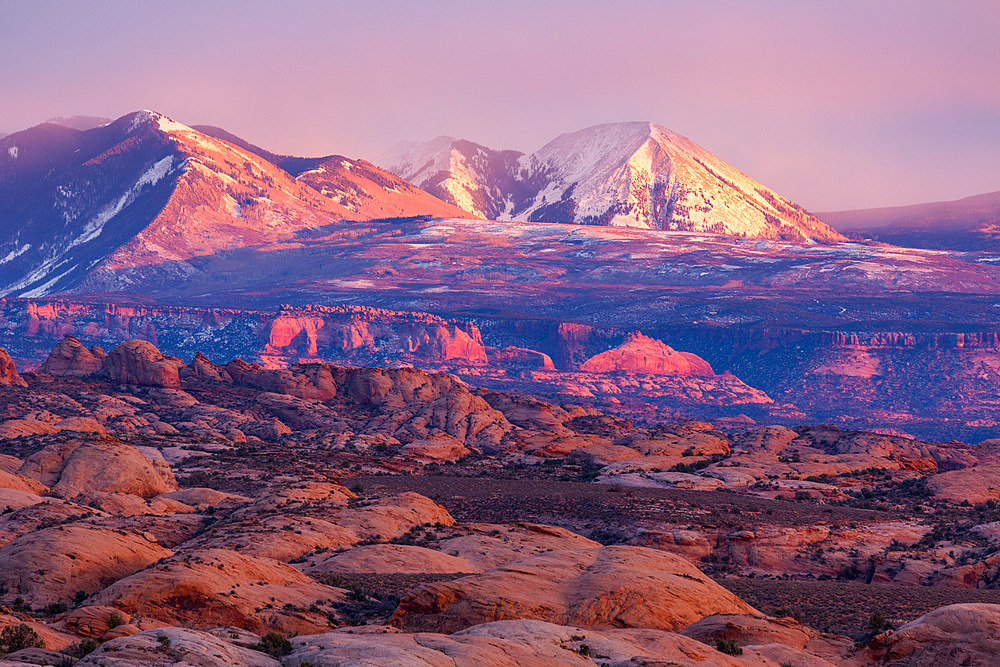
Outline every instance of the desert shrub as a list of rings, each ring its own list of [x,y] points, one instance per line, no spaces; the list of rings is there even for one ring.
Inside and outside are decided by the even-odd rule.
[[[62,602],[54,602],[46,605],[43,610],[43,613],[48,616],[54,616],[66,612],[68,608],[66,603]]]
[[[734,656],[738,656],[743,654],[743,650],[734,639],[726,639],[720,638],[716,640],[715,646],[716,650],[724,654]]]
[[[887,621],[883,611],[877,610],[873,611],[869,619],[869,627],[873,630],[882,630],[886,625]]]
[[[84,590],[80,590],[75,593],[73,601],[74,606],[77,607],[81,605],[89,596]]]
[[[91,638],[87,638],[71,645],[61,651],[65,654],[73,658],[80,659],[96,650],[99,645],[98,640]]]
[[[289,640],[279,633],[273,631],[263,635],[260,642],[250,647],[256,650],[267,654],[277,658],[288,655],[292,652],[292,646]]]
[[[125,624],[124,618],[116,611],[112,611],[109,615],[108,621],[109,629],[117,627]]]
[[[28,648],[44,648],[45,644],[41,637],[30,627],[23,623],[18,624],[5,627],[0,633],[0,654],[8,654]]]

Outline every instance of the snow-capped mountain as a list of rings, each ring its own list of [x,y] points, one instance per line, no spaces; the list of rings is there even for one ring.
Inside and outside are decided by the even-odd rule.
[[[332,221],[420,215],[447,216],[462,215],[460,210],[367,163],[319,158],[298,178],[258,154],[221,139],[214,138],[151,111],[141,111],[84,132],[50,122],[0,139],[0,295],[38,296],[81,285],[100,291],[107,289],[141,289],[146,279],[188,276],[197,271],[194,258],[282,240]]]
[[[736,236],[810,242],[840,241],[843,237],[817,218],[687,139],[651,122],[633,122],[601,125],[562,135],[530,155],[492,149],[443,136],[424,144],[400,144],[382,162],[388,170],[473,214],[493,219],[576,223],[718,233]]]

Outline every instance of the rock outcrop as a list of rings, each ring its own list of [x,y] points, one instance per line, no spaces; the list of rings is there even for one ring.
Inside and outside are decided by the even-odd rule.
[[[629,335],[621,345],[611,350],[595,355],[580,365],[580,371],[591,373],[628,373],[658,375],[715,375],[709,363],[694,354],[676,351],[660,341],[635,332]]]
[[[291,567],[274,560],[249,556],[225,549],[187,550],[115,583],[91,598],[90,604],[117,607],[135,615],[153,618],[168,624],[181,624],[197,629],[209,629],[222,625],[234,626],[261,634],[272,631],[309,634],[329,629],[330,622],[326,614],[333,610],[327,604],[343,599],[343,591],[317,582]]]
[[[176,627],[163,627],[145,631],[129,636],[116,638],[104,643],[78,663],[81,667],[133,667],[139,665],[181,665],[195,667],[281,667],[281,663],[266,654],[201,631]]]
[[[74,336],[66,335],[53,349],[46,359],[36,371],[56,376],[71,377],[85,377],[99,372],[107,355],[101,347],[95,346],[88,349]]]
[[[678,630],[708,615],[720,613],[757,613],[751,607],[707,577],[687,561],[677,556],[642,547],[613,546],[593,549],[550,552],[500,567],[484,573],[422,587],[401,601],[391,620],[392,624],[410,631],[452,632],[472,625],[505,619],[532,619],[596,629],[620,627]]]
[[[78,441],[65,441],[50,445],[25,460],[17,473],[39,481],[52,489],[54,493],[66,498],[93,492],[124,493],[147,498],[177,490],[177,484],[169,467],[165,461],[150,462],[138,449],[115,438],[104,436],[92,440]]]
[[[890,664],[911,665],[996,665],[996,658],[1000,653],[1000,605],[976,603],[950,605],[938,608],[899,628],[885,640],[886,659]]]
[[[185,365],[178,358],[163,355],[153,344],[143,340],[130,340],[122,343],[113,349],[104,360],[100,372],[100,376],[120,385],[134,385],[171,388],[180,389],[180,383],[178,370]]]
[[[120,579],[140,570],[172,553],[147,536],[103,527],[72,524],[47,528],[29,533],[12,541],[0,548],[0,590],[5,591],[3,597],[8,602],[20,596],[34,605],[71,601],[77,591],[96,592]]]
[[[16,369],[15,364],[8,353],[2,348],[0,348],[0,385],[26,387],[27,383],[19,374]]]

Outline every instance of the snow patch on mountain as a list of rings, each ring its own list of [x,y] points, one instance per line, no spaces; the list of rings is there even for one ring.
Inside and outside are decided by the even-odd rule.
[[[17,159],[19,151],[17,146],[9,146],[7,152],[10,159]]]
[[[577,223],[607,226],[718,233],[733,236],[789,240],[804,243],[819,241],[843,241],[843,237],[807,212],[682,136],[651,122],[631,122],[600,125],[561,135],[530,155],[494,150],[466,141],[441,136],[425,144],[400,144],[387,157],[387,169],[475,215],[499,220]]]

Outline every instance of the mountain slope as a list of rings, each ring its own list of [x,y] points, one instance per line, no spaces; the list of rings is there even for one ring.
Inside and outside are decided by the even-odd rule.
[[[192,258],[292,239],[302,231],[338,220],[358,220],[382,217],[461,214],[459,210],[377,168],[339,158],[334,165],[320,159],[315,168],[324,169],[300,180],[263,157],[224,140],[213,138],[151,111],[132,113],[109,124],[84,131],[46,123],[0,140],[0,295],[41,295],[82,285],[99,291],[139,288],[152,278],[168,281],[197,271]]]
[[[871,239],[908,247],[973,251],[980,250],[1000,251],[1000,191],[955,200],[897,207],[822,213],[817,215],[840,231]]]
[[[636,122],[601,125],[562,135],[529,156],[510,151],[499,151],[442,136],[425,144],[401,144],[385,158],[388,170],[471,212],[493,219],[547,222],[569,222],[654,229],[710,232],[746,237],[811,242],[837,242],[844,238],[812,215],[685,138],[653,123]]]
[[[303,157],[275,154],[221,128],[205,125],[192,127],[205,134],[228,142],[262,157],[351,210],[362,220],[387,217],[409,217],[423,215],[434,217],[466,217],[465,211],[438,198],[402,179],[364,160],[355,160],[337,155],[321,157]]]

